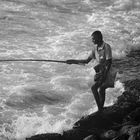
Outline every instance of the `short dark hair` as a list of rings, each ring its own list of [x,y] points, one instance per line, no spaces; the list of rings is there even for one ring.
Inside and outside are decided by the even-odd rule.
[[[101,31],[97,30],[98,31],[94,31],[91,35],[92,36],[97,36],[99,40],[100,38],[102,41],[103,37]]]

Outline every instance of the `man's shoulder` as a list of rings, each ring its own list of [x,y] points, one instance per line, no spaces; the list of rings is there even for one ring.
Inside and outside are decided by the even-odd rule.
[[[112,51],[110,46],[107,42],[105,45],[105,49],[106,59],[107,60],[112,58]]]
[[[111,49],[111,46],[107,43],[105,41],[104,45],[105,43],[105,49]]]

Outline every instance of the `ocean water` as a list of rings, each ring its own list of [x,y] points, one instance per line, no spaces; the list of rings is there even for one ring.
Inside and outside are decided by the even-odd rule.
[[[5,59],[17,59],[21,58],[44,59],[54,59],[58,60],[77,59],[84,59],[88,56],[93,46],[90,35],[94,30],[101,30],[105,41],[111,45],[113,53],[114,65],[118,71],[118,72],[114,88],[107,89],[105,106],[112,104],[124,90],[123,81],[130,79],[140,78],[140,10],[140,0],[55,0],[0,0],[0,60]],[[95,73],[93,69],[94,61],[85,66],[77,65],[70,65],[59,63],[37,62],[0,62],[0,140],[25,140],[25,138],[37,134],[52,132],[63,133],[64,130],[70,129],[73,125],[73,123],[83,116],[91,113],[97,110],[94,98],[90,89],[93,79]]]

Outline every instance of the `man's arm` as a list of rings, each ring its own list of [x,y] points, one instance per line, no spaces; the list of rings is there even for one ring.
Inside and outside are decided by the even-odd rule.
[[[67,64],[85,64],[89,63],[92,59],[95,59],[95,53],[93,49],[92,51],[88,58],[86,59],[79,60],[71,59],[66,61]]]
[[[107,75],[107,73],[108,73],[112,63],[112,59],[108,59],[107,61],[106,59],[105,66],[104,75],[103,78],[105,82]]]
[[[70,59],[65,62],[68,64],[85,64],[89,63],[92,59],[90,56],[86,59],[80,60]]]
[[[108,73],[112,63],[112,53],[110,45],[107,45],[105,48],[106,61],[105,62],[104,67],[105,67],[103,79],[106,80],[107,74]]]

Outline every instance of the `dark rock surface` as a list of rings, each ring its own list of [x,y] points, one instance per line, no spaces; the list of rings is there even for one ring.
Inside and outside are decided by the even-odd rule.
[[[118,98],[116,102],[114,105],[107,107],[104,108],[103,112],[96,112],[85,117],[83,117],[78,121],[74,124],[73,129],[64,132],[62,135],[58,134],[47,134],[37,135],[30,138],[27,138],[27,140],[140,140],[140,80],[138,79],[134,79],[136,80],[131,80],[124,82],[125,88],[125,92],[120,96]]]
[[[42,134],[33,136],[30,138],[26,138],[26,140],[63,140],[61,135],[56,133],[48,133],[46,134]]]

